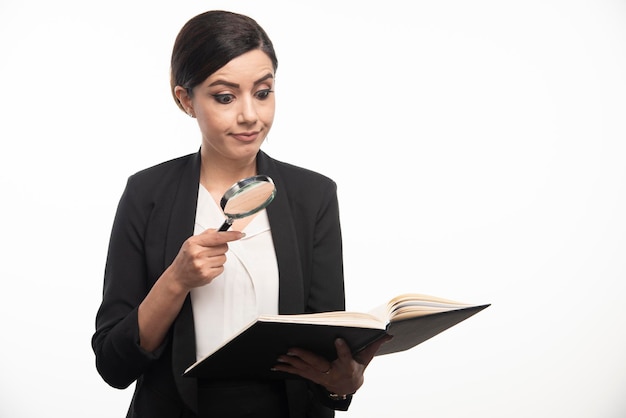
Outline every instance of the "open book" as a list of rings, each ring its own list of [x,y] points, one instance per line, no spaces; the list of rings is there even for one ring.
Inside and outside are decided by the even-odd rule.
[[[264,315],[257,318],[225,342],[212,353],[194,363],[185,371],[184,376],[209,379],[254,378],[272,377],[289,378],[295,376],[270,370],[276,363],[277,357],[292,347],[307,349],[332,361],[337,357],[333,340],[341,336],[355,354],[386,334],[394,335],[392,339],[382,345],[376,356],[407,350],[425,341],[490,306],[490,304],[472,305],[421,294],[402,294],[367,313],[340,311],[306,314],[278,315]]]

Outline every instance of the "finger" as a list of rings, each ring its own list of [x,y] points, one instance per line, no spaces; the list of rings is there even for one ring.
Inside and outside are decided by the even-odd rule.
[[[359,352],[355,359],[365,366],[369,364],[377,352],[383,344],[393,338],[391,335],[387,334],[376,341],[372,343],[364,349]]]
[[[233,241],[239,240],[245,236],[245,233],[238,231],[223,231],[219,232],[214,229],[207,229],[200,234],[196,236],[198,240],[198,244],[204,246],[213,246],[227,243]]]
[[[335,346],[339,360],[344,361],[350,361],[353,359],[352,352],[350,348],[346,342],[341,338],[337,338],[335,341]]]
[[[214,245],[210,246],[206,246],[198,245],[198,251],[197,255],[200,257],[207,258],[224,256],[229,250],[228,244],[223,244]]]
[[[223,268],[224,264],[226,263],[227,259],[226,255],[222,254],[218,255],[208,256],[202,261],[195,260],[198,268],[203,269],[201,268],[207,267],[212,269],[219,268]]]
[[[312,367],[298,357],[294,355],[282,355],[277,358],[277,362],[274,367],[273,370],[285,372],[297,375],[315,382],[318,383],[317,379],[315,379],[315,373]]]
[[[202,240],[202,238],[198,236],[192,236],[185,242],[181,248],[181,252],[188,258],[197,260],[198,263],[203,263],[207,258],[226,255],[228,249],[228,243],[218,243],[211,245],[207,245],[207,242]]]
[[[306,369],[311,371],[315,373],[323,373],[327,372],[330,368],[330,362],[325,359],[325,358],[307,350],[299,348],[291,348],[288,352],[288,356],[293,359],[297,359],[302,361],[302,363],[299,363],[302,369]]]

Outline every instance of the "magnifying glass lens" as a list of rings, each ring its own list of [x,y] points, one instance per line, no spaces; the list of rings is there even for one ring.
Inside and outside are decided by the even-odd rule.
[[[257,175],[239,181],[228,189],[222,198],[220,204],[224,213],[227,218],[218,231],[224,231],[230,228],[234,220],[243,218],[254,214],[267,207],[274,198],[276,190],[273,182],[270,177],[263,175]]]

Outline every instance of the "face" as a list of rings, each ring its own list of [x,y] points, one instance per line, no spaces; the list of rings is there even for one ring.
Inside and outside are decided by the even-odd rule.
[[[253,50],[234,59],[210,76],[202,83],[194,88],[192,97],[188,96],[183,88],[177,86],[175,91],[185,110],[197,119],[202,135],[202,154],[214,159],[234,160],[244,164],[252,162],[271,128],[275,114],[274,79],[274,70],[270,58],[260,50]]]

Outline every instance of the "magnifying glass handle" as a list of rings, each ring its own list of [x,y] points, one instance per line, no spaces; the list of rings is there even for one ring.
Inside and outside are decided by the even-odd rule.
[[[229,218],[224,221],[224,222],[218,230],[218,232],[226,231],[231,227],[234,220]]]

